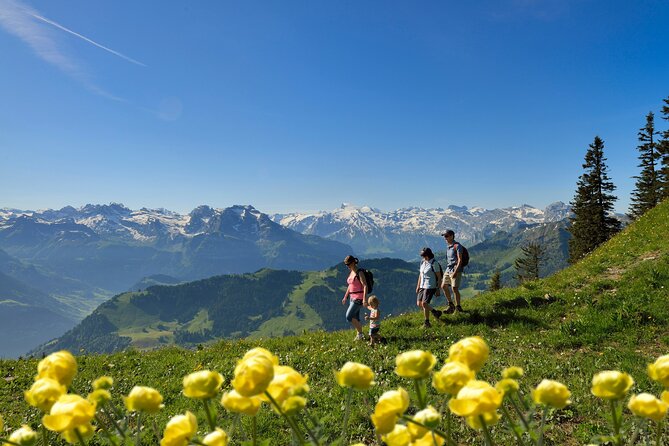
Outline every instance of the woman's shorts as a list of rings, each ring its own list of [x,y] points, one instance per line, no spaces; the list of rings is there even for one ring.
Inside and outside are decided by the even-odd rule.
[[[363,301],[361,300],[356,300],[350,299],[349,307],[346,313],[346,319],[349,323],[354,319],[360,321],[360,310],[362,309],[362,305]]]
[[[372,336],[373,336],[379,333],[380,329],[380,327],[370,327],[369,331],[369,335]]]
[[[437,290],[436,288],[432,288],[428,289],[420,288],[418,292],[417,299],[417,301],[421,302],[430,303]]]

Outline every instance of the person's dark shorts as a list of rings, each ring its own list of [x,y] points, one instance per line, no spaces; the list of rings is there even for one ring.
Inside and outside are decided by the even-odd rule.
[[[417,301],[421,302],[430,303],[437,290],[436,288],[430,289],[428,289],[420,288],[418,292],[417,299]]]
[[[369,334],[371,336],[373,336],[379,333],[380,329],[380,327],[370,327]]]

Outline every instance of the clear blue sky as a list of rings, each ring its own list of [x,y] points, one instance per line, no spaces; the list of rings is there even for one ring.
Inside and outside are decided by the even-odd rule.
[[[669,92],[669,1],[617,0],[363,1],[180,1],[0,0],[0,206],[29,209],[119,201],[130,207],[164,207],[185,213],[201,203],[219,207],[249,203],[266,212],[331,209],[343,202],[371,205],[386,210],[409,206],[438,207],[453,204],[493,208],[526,203],[542,207],[553,201],[571,201],[587,145],[599,134],[604,140],[611,175],[618,188],[618,210],[625,211],[637,172],[637,132],[649,111],[657,113]]]

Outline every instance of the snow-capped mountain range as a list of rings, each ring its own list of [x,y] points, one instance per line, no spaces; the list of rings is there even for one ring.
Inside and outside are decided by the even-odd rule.
[[[385,212],[367,206],[359,207],[343,203],[339,209],[314,213],[274,214],[271,219],[287,227],[305,234],[317,235],[351,245],[357,253],[368,257],[383,255],[393,256],[408,259],[415,258],[418,250],[421,246],[433,246],[442,247],[443,241],[439,235],[449,229],[456,231],[456,238],[466,244],[473,245],[486,239],[500,231],[509,231],[521,226],[559,221],[569,217],[570,207],[562,202],[556,202],[542,210],[528,205],[490,210],[479,207],[451,206],[447,208],[427,209],[416,207],[406,208]]]

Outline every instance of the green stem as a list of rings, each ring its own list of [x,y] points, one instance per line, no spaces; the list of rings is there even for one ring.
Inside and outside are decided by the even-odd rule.
[[[299,427],[295,424],[293,419],[283,412],[280,406],[269,392],[267,391],[264,392],[272,404],[280,414],[280,415],[284,417],[291,427],[296,437],[299,444],[304,445],[303,435]]]
[[[48,433],[46,428],[43,424],[41,427],[42,441],[42,445],[44,446],[48,446]]]
[[[542,446],[543,444],[544,435],[545,423],[547,416],[548,411],[549,409],[547,405],[544,409],[542,416],[540,428],[540,432],[538,442],[538,446]]]
[[[7,439],[1,438],[0,439],[0,444],[2,445],[7,444],[13,446],[21,446],[20,444],[13,442]]]
[[[135,446],[140,446],[141,442],[140,436],[141,430],[141,425],[143,412],[139,410],[138,415],[137,422],[137,426],[135,442]]]
[[[451,418],[452,418],[450,410],[449,409],[446,413],[446,421],[447,421],[446,425],[447,443],[451,443]]]
[[[347,389],[346,402],[345,411],[343,423],[342,428],[341,439],[341,443],[344,444],[345,437],[349,419],[351,402],[352,400],[353,391],[352,387]]]
[[[426,405],[425,396],[423,392],[423,379],[416,379],[415,378],[414,383],[420,410],[425,409]]]
[[[445,439],[447,445],[452,446],[457,446],[457,444],[452,441],[450,437],[442,431],[438,429],[429,427],[421,423],[414,420],[410,417],[403,414],[401,418],[408,422],[416,425],[433,432]]]
[[[661,439],[663,428],[663,423],[664,422],[660,421],[658,422],[657,423],[657,429],[656,446],[661,446]]]
[[[302,417],[302,424],[307,432],[310,438],[312,443],[318,446],[320,446],[320,443],[318,438],[314,431],[310,428],[306,421]],[[296,422],[296,425],[299,425],[299,422]]]
[[[620,427],[620,421],[618,418],[617,412],[616,401],[614,400],[610,400],[610,407],[612,415],[612,419],[614,430],[614,440],[617,446],[621,446]]]
[[[516,413],[519,417],[523,426],[528,433],[530,433],[531,438],[532,437],[531,432],[532,434],[529,423],[515,401],[511,398],[509,398],[509,400]],[[535,443],[534,439],[532,439],[532,442]]]
[[[86,446],[85,440],[77,428],[75,428],[74,431],[77,438],[81,446]]]
[[[104,411],[105,416],[108,418],[113,425],[116,430],[121,436],[124,439],[126,439],[126,432],[122,429],[121,428],[112,414],[108,413],[105,406],[103,404],[102,408]]]
[[[509,426],[509,427],[514,433],[517,439],[520,446],[524,446],[524,443],[520,434],[517,430],[518,428],[516,424],[513,421],[507,409],[503,404],[501,407],[503,415]]]
[[[211,432],[215,431],[216,427],[215,421],[212,415],[211,410],[209,403],[209,399],[204,399],[203,402],[205,412],[206,416],[209,426]]]
[[[479,419],[483,429],[484,434],[485,442],[487,446],[493,446],[493,443],[488,429],[487,424],[483,415],[479,415]]]
[[[256,440],[257,432],[257,422],[255,414],[252,418],[252,446],[256,446],[257,444]]]
[[[106,425],[104,422],[96,412],[95,416],[94,416],[98,424],[102,429],[103,434],[105,435],[112,445],[116,446],[116,442],[115,438],[111,435]]]

